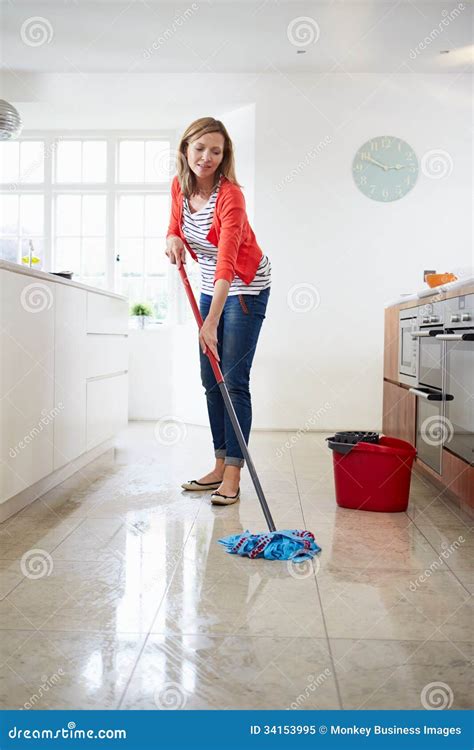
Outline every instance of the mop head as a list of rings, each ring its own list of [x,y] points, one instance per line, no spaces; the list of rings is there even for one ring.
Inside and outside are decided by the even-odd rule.
[[[226,549],[228,553],[246,556],[252,559],[263,558],[270,560],[291,560],[295,562],[301,562],[313,558],[321,549],[317,544],[314,536],[311,532],[304,530],[286,530],[252,534],[247,530],[242,534],[232,535],[218,540]]]

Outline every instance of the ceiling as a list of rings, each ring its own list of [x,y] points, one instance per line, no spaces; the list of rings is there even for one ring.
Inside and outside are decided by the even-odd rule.
[[[410,0],[358,2],[354,0],[329,0],[314,2],[263,0],[189,0],[185,3],[156,2],[149,0],[82,2],[75,0],[35,3],[18,0],[4,0],[0,5],[2,70],[41,73],[247,73],[366,73],[455,72],[468,70],[472,64],[472,5],[468,0],[437,3],[430,0]]]

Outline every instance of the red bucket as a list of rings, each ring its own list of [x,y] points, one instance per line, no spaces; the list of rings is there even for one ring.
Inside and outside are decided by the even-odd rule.
[[[408,505],[412,466],[417,450],[408,442],[394,438],[381,436],[378,443],[357,442],[349,452],[343,454],[333,450],[334,474],[337,505],[342,507],[362,510],[382,512],[404,512]]]

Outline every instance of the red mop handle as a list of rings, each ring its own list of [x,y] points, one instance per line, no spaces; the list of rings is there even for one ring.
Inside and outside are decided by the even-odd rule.
[[[200,331],[203,324],[203,320],[195,298],[183,263],[182,262],[179,268],[179,272],[181,277],[197,323]],[[206,353],[208,357],[218,384],[224,381],[224,379],[220,367],[214,355],[208,346],[206,348]]]
[[[209,359],[221,393],[225,406],[244,457],[246,461],[260,503],[270,532],[274,532],[276,528],[251,457],[229,393],[220,368],[215,357],[207,346],[206,353]],[[203,321],[198,307],[183,264],[179,268],[180,275],[183,281],[185,289],[193,310],[199,329],[203,326]]]

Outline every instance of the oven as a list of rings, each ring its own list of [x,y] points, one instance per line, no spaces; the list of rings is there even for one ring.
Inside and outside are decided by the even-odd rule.
[[[436,336],[444,332],[444,302],[428,303],[418,308],[418,329],[415,335],[419,336],[418,385],[427,388],[442,391],[442,385],[443,344]]]
[[[446,401],[444,430],[445,434],[444,447],[452,453],[474,466],[474,294],[469,294],[446,301],[445,318],[445,331],[436,338],[445,346],[444,367],[444,389],[453,399]]]
[[[417,312],[418,308],[415,307],[399,311],[399,348],[398,353],[399,375],[399,381],[405,384],[412,385],[417,385],[418,352],[418,339],[413,335],[417,329],[417,324],[418,316]]]
[[[445,416],[445,403],[451,396],[446,393],[443,380],[444,376],[443,368],[445,352],[445,343],[438,337],[444,333],[444,301],[426,303],[418,308],[417,325],[412,335],[414,339],[418,341],[418,382],[410,390],[417,398],[416,421],[416,445],[418,458],[441,475],[442,463],[443,428]]]

